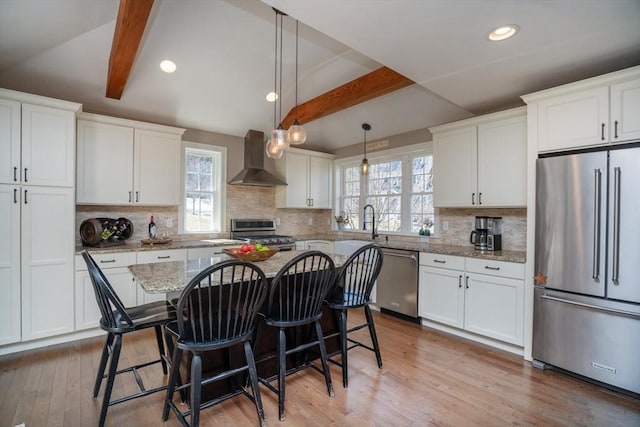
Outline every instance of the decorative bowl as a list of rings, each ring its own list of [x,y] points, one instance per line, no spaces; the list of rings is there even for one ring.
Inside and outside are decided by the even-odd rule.
[[[280,250],[277,248],[269,248],[268,250],[247,252],[248,253],[235,252],[231,249],[223,249],[223,252],[232,257],[238,259],[246,261],[263,261],[271,257]]]

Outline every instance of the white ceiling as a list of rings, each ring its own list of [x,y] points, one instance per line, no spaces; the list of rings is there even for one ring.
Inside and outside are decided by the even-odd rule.
[[[271,5],[300,20],[299,77],[299,102],[303,102],[385,65],[419,83],[307,124],[308,145],[327,151],[362,141],[361,122],[373,125],[367,140],[379,139],[475,115],[521,105],[519,95],[640,64],[640,0],[161,0],[157,0],[121,101],[105,98],[108,61],[119,2],[115,0],[0,0],[0,86],[79,102],[89,111],[240,136],[250,128],[270,132],[274,122],[273,104],[265,102],[265,94],[274,88],[274,14]],[[285,18],[283,69],[282,118],[294,106],[295,36],[294,18]],[[505,23],[517,24],[521,31],[511,40],[490,44],[485,37],[490,29]],[[179,70],[171,75],[162,73],[157,66],[165,57],[176,61]]]

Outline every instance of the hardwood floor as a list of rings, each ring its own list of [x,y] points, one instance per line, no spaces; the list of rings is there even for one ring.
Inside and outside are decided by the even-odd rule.
[[[277,397],[265,388],[261,389],[267,424],[273,426],[424,426],[511,425],[576,426],[640,426],[640,399],[614,392],[558,372],[534,368],[520,357],[402,321],[386,315],[374,314],[382,350],[384,369],[378,370],[374,354],[361,348],[350,352],[349,389],[342,389],[339,367],[331,365],[335,396],[328,397],[322,375],[313,370],[302,371],[287,378],[286,422],[278,421]],[[97,424],[102,389],[98,399],[92,399],[91,392],[103,342],[101,337],[0,357],[0,426],[5,427],[26,423],[26,427],[53,426],[91,426]],[[162,393],[110,407],[107,418],[107,426],[161,426]],[[201,426],[258,425],[254,407],[245,397],[239,396],[220,405],[201,411]],[[142,359],[151,359],[157,351],[152,330],[125,337],[120,367]],[[136,386],[132,376],[121,376],[114,386],[114,397],[133,391]],[[144,371],[144,380],[150,386],[167,381],[156,364]],[[172,413],[165,426],[180,425]]]

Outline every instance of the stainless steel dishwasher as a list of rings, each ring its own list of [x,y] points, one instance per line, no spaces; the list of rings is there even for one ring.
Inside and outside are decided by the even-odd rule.
[[[417,305],[418,303],[418,252],[414,251],[382,248],[383,254],[383,263],[382,268],[377,280],[377,296],[376,303],[380,307],[382,312],[387,312],[390,314],[397,314],[406,319],[415,322],[419,322]]]

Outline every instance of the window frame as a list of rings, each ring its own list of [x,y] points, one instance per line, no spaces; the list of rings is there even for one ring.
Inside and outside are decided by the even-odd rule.
[[[227,147],[193,142],[183,140],[181,148],[181,200],[179,210],[179,233],[184,234],[217,234],[225,231],[226,217],[226,192],[227,170]],[[214,201],[219,206],[218,221],[212,221],[212,230],[202,230],[194,231],[186,230],[185,224],[186,214],[186,160],[187,152],[191,150],[211,154],[214,158],[218,156],[218,169],[217,173],[212,173],[212,178],[214,181],[214,188],[219,188],[219,191],[213,191]],[[215,172],[215,159],[212,168]]]
[[[417,232],[411,232],[411,196],[416,193],[412,192],[412,159],[419,156],[434,156],[431,144],[420,143],[366,154],[370,164],[387,161],[402,160],[401,220],[401,230],[397,232],[383,231],[378,232],[386,235],[419,236]],[[344,191],[343,172],[346,167],[358,167],[362,160],[362,155],[357,155],[334,160],[334,204],[336,217],[343,209],[343,197]],[[368,196],[368,184],[366,179],[360,179],[360,188],[359,205],[363,207],[367,202]],[[346,231],[370,234],[370,230],[364,231],[360,229],[363,220],[361,208],[357,215],[358,229],[347,229]],[[434,206],[434,233],[429,237],[437,237],[439,211]],[[332,229],[337,230],[337,224],[332,220]]]

